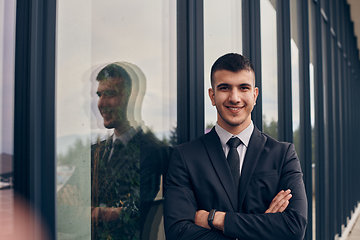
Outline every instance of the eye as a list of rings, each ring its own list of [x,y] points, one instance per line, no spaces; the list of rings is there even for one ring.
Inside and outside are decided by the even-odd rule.
[[[248,86],[240,86],[240,90],[245,91],[245,90],[249,90],[251,88]]]
[[[115,91],[109,90],[107,90],[103,92],[104,96],[111,97],[117,95],[117,92]]]
[[[230,88],[227,86],[223,86],[219,87],[219,90],[228,90]]]

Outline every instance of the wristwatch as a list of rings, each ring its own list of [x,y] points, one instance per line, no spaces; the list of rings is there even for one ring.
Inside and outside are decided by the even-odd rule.
[[[214,216],[215,218],[216,209],[212,209],[209,213],[208,218],[208,225],[209,225],[211,229],[216,230],[216,229],[213,224]]]

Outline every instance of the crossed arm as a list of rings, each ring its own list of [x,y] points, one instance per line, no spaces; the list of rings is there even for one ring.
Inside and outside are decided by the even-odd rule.
[[[266,213],[272,213],[283,212],[287,207],[289,205],[289,201],[292,197],[290,188],[289,190],[283,191],[283,190],[278,193],[274,198],[271,203],[269,207],[265,212]],[[204,210],[200,210],[196,212],[194,223],[197,225],[204,228],[211,229],[209,225],[208,224],[208,218],[209,212],[208,212]],[[224,225],[225,217],[226,213],[221,211],[216,211],[213,222],[214,227],[220,231],[224,231]]]
[[[235,212],[223,204],[222,196],[226,199],[225,193],[214,192],[214,185],[218,186],[218,190],[222,191],[221,185],[217,185],[217,180],[213,181],[210,177],[203,181],[198,179],[204,179],[201,174],[199,176],[199,169],[204,169],[200,160],[196,162],[200,164],[189,166],[185,160],[180,149],[174,149],[172,161],[169,168],[165,191],[165,203],[164,207],[165,227],[166,235],[168,240],[212,239],[221,240],[238,238],[239,239],[302,239],[306,226],[307,203],[300,165],[293,146],[290,146],[281,169],[281,175],[277,184],[277,189],[290,189],[286,191],[280,191],[272,200],[267,209],[263,213],[256,210],[248,209],[244,212]],[[219,231],[210,230],[207,221],[208,213],[214,206],[213,202],[221,206],[215,216],[213,224]],[[247,201],[257,201],[255,198],[257,189],[252,188],[252,198],[248,197]],[[210,201],[209,198],[215,198]],[[206,185],[202,185],[205,181]],[[210,186],[207,182],[211,182]],[[228,209],[220,209],[224,207]]]

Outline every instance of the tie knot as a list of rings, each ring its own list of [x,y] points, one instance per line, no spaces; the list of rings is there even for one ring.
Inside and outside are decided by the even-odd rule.
[[[113,146],[114,150],[121,150],[124,146],[124,145],[120,139],[116,139],[114,142]]]
[[[113,146],[114,144],[114,148],[115,147],[122,144],[121,140],[120,139],[116,139],[114,142]]]
[[[241,144],[241,140],[237,137],[233,137],[235,138],[230,138],[227,143],[227,146],[228,144],[230,148],[236,148]]]

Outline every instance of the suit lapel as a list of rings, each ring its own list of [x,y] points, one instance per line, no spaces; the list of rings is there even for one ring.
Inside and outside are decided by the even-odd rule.
[[[254,129],[253,133],[249,142],[249,145],[245,156],[243,165],[241,173],[239,188],[239,210],[240,210],[245,197],[248,186],[258,161],[263,148],[265,144],[267,139],[255,126]]]
[[[230,169],[226,161],[225,155],[221,146],[222,145],[214,127],[210,132],[202,137],[202,140],[208,153],[208,155],[218,176],[218,177],[224,188],[235,212],[238,209],[237,205],[238,203],[236,193],[235,185],[233,181]]]

